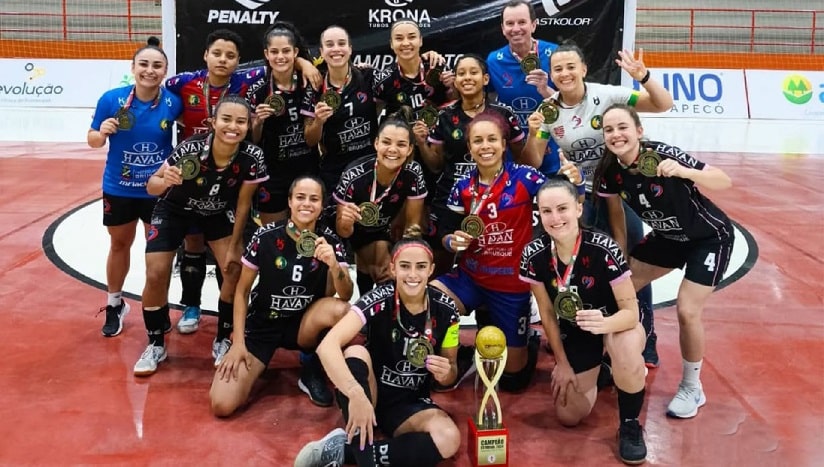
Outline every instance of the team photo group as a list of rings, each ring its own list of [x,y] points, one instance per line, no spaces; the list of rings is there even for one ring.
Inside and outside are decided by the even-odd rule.
[[[436,393],[452,391],[476,371],[473,329],[460,329],[461,316],[473,316],[478,329],[494,325],[505,337],[506,357],[496,390],[514,393],[538,390],[532,382],[539,359],[551,359],[551,383],[542,412],[552,412],[562,426],[573,429],[592,412],[600,388],[614,385],[619,411],[614,453],[625,464],[641,464],[648,458],[642,416],[648,372],[658,366],[651,283],[674,269],[684,269],[675,305],[683,373],[665,412],[670,418],[691,419],[707,401],[700,378],[704,349],[703,307],[727,268],[733,244],[732,221],[704,194],[732,186],[729,176],[669,143],[646,136],[639,113],[669,112],[674,100],[644,65],[643,50],[614,50],[614,64],[640,85],[636,89],[588,80],[587,51],[570,40],[557,44],[535,37],[537,18],[531,1],[511,0],[500,10],[501,47],[485,56],[465,53],[449,64],[438,50],[427,49],[418,23],[403,19],[392,23],[386,39],[396,61],[383,69],[352,63],[354,45],[344,27],[328,25],[311,49],[298,24],[277,20],[260,39],[261,55],[242,60],[262,60],[263,67],[240,66],[243,38],[229,29],[217,29],[203,38],[203,68],[168,76],[169,60],[156,37],[133,53],[134,84],[105,91],[98,101],[86,141],[92,148],[108,148],[103,178],[103,222],[110,239],[106,268],[107,299],[102,334],[109,338],[138,330],[123,325],[131,308],[122,295],[135,236],[145,235],[145,281],[139,303],[149,342],[134,364],[134,375],[146,378],[158,371],[175,371],[165,343],[175,335],[196,333],[202,322],[201,295],[209,264],[214,264],[218,282],[217,327],[211,350],[215,371],[208,397],[215,417],[229,417],[248,404],[255,385],[279,349],[299,352],[300,376],[294,383],[318,406],[340,408],[343,424],[300,450],[293,465],[430,466],[453,457],[464,442],[456,416],[439,407]],[[157,147],[153,164],[136,163],[129,150],[139,144]],[[178,269],[183,297],[169,297],[170,281]]]

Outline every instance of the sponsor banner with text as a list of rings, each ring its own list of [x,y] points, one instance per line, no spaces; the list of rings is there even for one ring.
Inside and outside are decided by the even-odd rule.
[[[0,59],[0,69],[4,70],[0,78],[0,107],[67,107],[94,108],[101,95],[111,88],[133,83],[133,77],[130,70],[131,62],[127,60],[71,60],[49,59]]]
[[[664,86],[673,96],[674,105],[669,112],[650,114],[656,116],[683,118],[717,118],[722,119],[731,118],[744,119],[748,118],[747,95],[743,70],[721,69],[689,69],[659,68],[650,70],[651,76]],[[634,89],[639,89],[641,85],[634,81]]]
[[[757,119],[824,120],[824,72],[818,71],[746,70],[746,75],[748,86],[752,90],[749,94],[751,117]]]
[[[453,66],[459,54],[475,53],[484,57],[491,51],[499,48],[506,43],[501,31],[501,12],[506,1],[456,0],[354,0],[334,2],[318,2],[312,6],[298,1],[242,0],[176,0],[176,71],[191,71],[204,68],[203,55],[207,33],[220,28],[232,29],[243,37],[244,43],[240,58],[244,64],[262,60],[263,34],[277,20],[289,21],[296,25],[309,46],[311,55],[316,57],[320,33],[330,25],[340,25],[349,32],[354,51],[353,62],[383,68],[395,62],[389,46],[389,29],[394,21],[411,20],[419,25],[424,39],[424,50],[436,50],[446,57],[448,66]],[[534,37],[557,43],[571,38],[587,52],[590,80],[619,84],[620,70],[614,63],[615,54],[622,44],[624,0],[531,0],[536,12],[538,25]]]

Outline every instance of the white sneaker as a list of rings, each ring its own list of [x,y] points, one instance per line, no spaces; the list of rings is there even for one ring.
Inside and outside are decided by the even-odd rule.
[[[347,438],[346,432],[340,428],[336,428],[330,432],[323,438],[319,440],[310,442],[305,445],[298,454],[294,463],[294,467],[335,467],[342,466],[344,461],[344,448]]]
[[[219,365],[231,346],[231,342],[229,338],[225,338],[218,341],[216,338],[213,342],[212,349],[212,355],[214,359],[214,365],[216,369]]]
[[[165,347],[149,344],[136,363],[134,367],[134,376],[148,376],[153,374],[156,372],[158,364],[167,358],[167,353]]]
[[[667,416],[685,419],[695,417],[698,412],[698,408],[706,404],[706,398],[700,383],[698,387],[691,387],[680,384],[677,393],[668,406],[667,411]]]
[[[199,326],[199,322],[201,317],[201,309],[196,306],[186,306],[184,309],[181,317],[177,324],[177,329],[180,334],[188,334],[196,332]]]

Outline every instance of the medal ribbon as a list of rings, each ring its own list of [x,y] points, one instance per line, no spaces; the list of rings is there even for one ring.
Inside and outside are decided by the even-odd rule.
[[[124,111],[128,111],[135,97],[135,92],[136,86],[133,86],[129,94],[125,103],[121,108]],[[154,109],[159,105],[162,91],[158,88],[158,93],[153,102],[150,108],[150,111]]]
[[[270,91],[269,96],[276,94],[280,94],[283,92],[279,89],[276,89],[276,80],[273,72],[271,72],[270,78],[269,89]],[[298,78],[296,72],[293,72],[289,89],[285,90],[287,92],[293,92],[296,87]]]
[[[371,186],[370,195],[370,201],[377,205],[388,195],[391,189],[400,173],[403,169],[403,165],[395,172],[392,179],[383,192],[380,196],[376,198],[376,194],[378,182],[378,162],[376,158],[373,174],[373,181]]]
[[[418,337],[421,333],[413,328],[407,328],[403,323],[401,319],[401,304],[398,290],[396,288],[394,296],[395,304],[394,311],[394,315],[399,325],[409,337]],[[432,330],[432,323],[428,297],[428,290],[425,294],[426,318],[425,329],[423,333],[425,337],[430,343],[434,345],[434,340]]]
[[[351,64],[347,70],[347,74],[343,85],[339,88],[334,87],[329,80],[329,72],[324,76],[324,80],[322,88],[321,93],[323,93],[330,89],[338,93],[338,94],[342,94],[343,89],[350,83],[351,79]]]
[[[492,197],[494,188],[503,177],[504,173],[504,165],[502,165],[492,182],[484,193],[484,194],[479,197],[480,174],[478,171],[478,175],[474,181],[470,179],[470,192],[472,196],[470,207],[470,214],[477,215],[481,211],[486,200]]]
[[[582,232],[579,231],[570,261],[562,277],[558,271],[558,264],[560,261],[557,257],[557,250],[554,240],[552,243],[552,249],[551,264],[555,273],[557,281],[557,288],[559,292],[564,292],[568,289],[572,273],[582,240]]]
[[[213,107],[210,100],[210,85],[208,81],[208,73],[203,82],[202,87],[202,91],[205,102],[207,113],[208,118],[212,118],[214,115],[214,110],[217,104]],[[229,82],[227,85],[223,87],[218,99],[218,102],[225,97],[229,87]]]
[[[401,78],[409,80],[412,84],[417,85],[426,85],[425,76],[425,68],[422,59],[419,63],[419,73],[418,77],[419,81],[415,81],[404,74],[401,68],[400,63],[398,63],[398,68],[399,74]]]
[[[301,233],[310,230],[305,228],[303,231],[299,231],[297,227],[293,221],[289,220],[286,226],[286,230],[289,237],[296,241],[299,239]]]
[[[537,57],[539,52],[538,45],[538,41],[534,40],[532,42],[534,46],[534,50],[533,52]],[[519,63],[522,61],[522,57],[520,57],[510,46],[510,50],[513,56],[517,59]]]

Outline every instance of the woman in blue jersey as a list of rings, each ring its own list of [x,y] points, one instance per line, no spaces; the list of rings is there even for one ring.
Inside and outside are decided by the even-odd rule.
[[[577,165],[586,179],[586,195],[583,218],[584,223],[610,233],[626,252],[643,239],[643,231],[641,219],[633,214],[628,215],[626,224],[616,225],[609,224],[606,205],[593,196],[592,185],[593,171],[604,153],[604,140],[602,130],[602,116],[606,108],[613,104],[619,103],[631,105],[643,112],[668,112],[673,106],[672,96],[660,83],[650,77],[650,73],[643,61],[643,50],[636,59],[631,51],[620,51],[616,63],[642,85],[642,89],[638,91],[626,87],[586,82],[587,68],[582,50],[574,43],[563,43],[550,56],[550,77],[558,90],[546,101],[553,104],[557,110],[557,116],[551,115],[547,120],[541,112],[534,112],[529,119],[529,132],[536,138],[530,138],[528,145],[533,145],[533,151],[543,151],[550,137],[557,142],[567,160]],[[644,353],[647,367],[656,367],[658,362],[652,312],[652,293],[649,287],[638,293],[644,321],[644,325],[649,337]]]
[[[124,320],[131,307],[122,299],[122,289],[130,264],[130,249],[135,237],[138,218],[147,231],[156,198],[146,192],[146,183],[172,152],[172,131],[174,122],[183,110],[180,99],[161,86],[167,72],[168,60],[156,37],[151,37],[146,45],[135,52],[131,68],[136,84],[108,90],[98,101],[91,126],[86,139],[90,147],[99,148],[109,143],[106,164],[103,176],[103,223],[111,236],[106,268],[108,299],[105,307],[106,319],[101,333],[107,337],[117,336],[122,330]]]
[[[675,268],[684,268],[684,277],[678,289],[677,308],[683,371],[677,393],[668,406],[667,415],[678,418],[692,418],[707,401],[699,378],[705,347],[702,313],[707,299],[721,280],[729,262],[734,240],[732,224],[727,215],[702,194],[698,189],[721,190],[732,186],[730,178],[720,169],[701,162],[678,148],[661,142],[642,141],[643,129],[637,112],[629,106],[618,104],[605,109],[603,117],[606,154],[596,170],[596,193],[607,199],[611,225],[624,222],[622,204],[626,204],[649,224],[652,230],[640,244],[630,250],[630,266],[636,290],[663,276]]]

